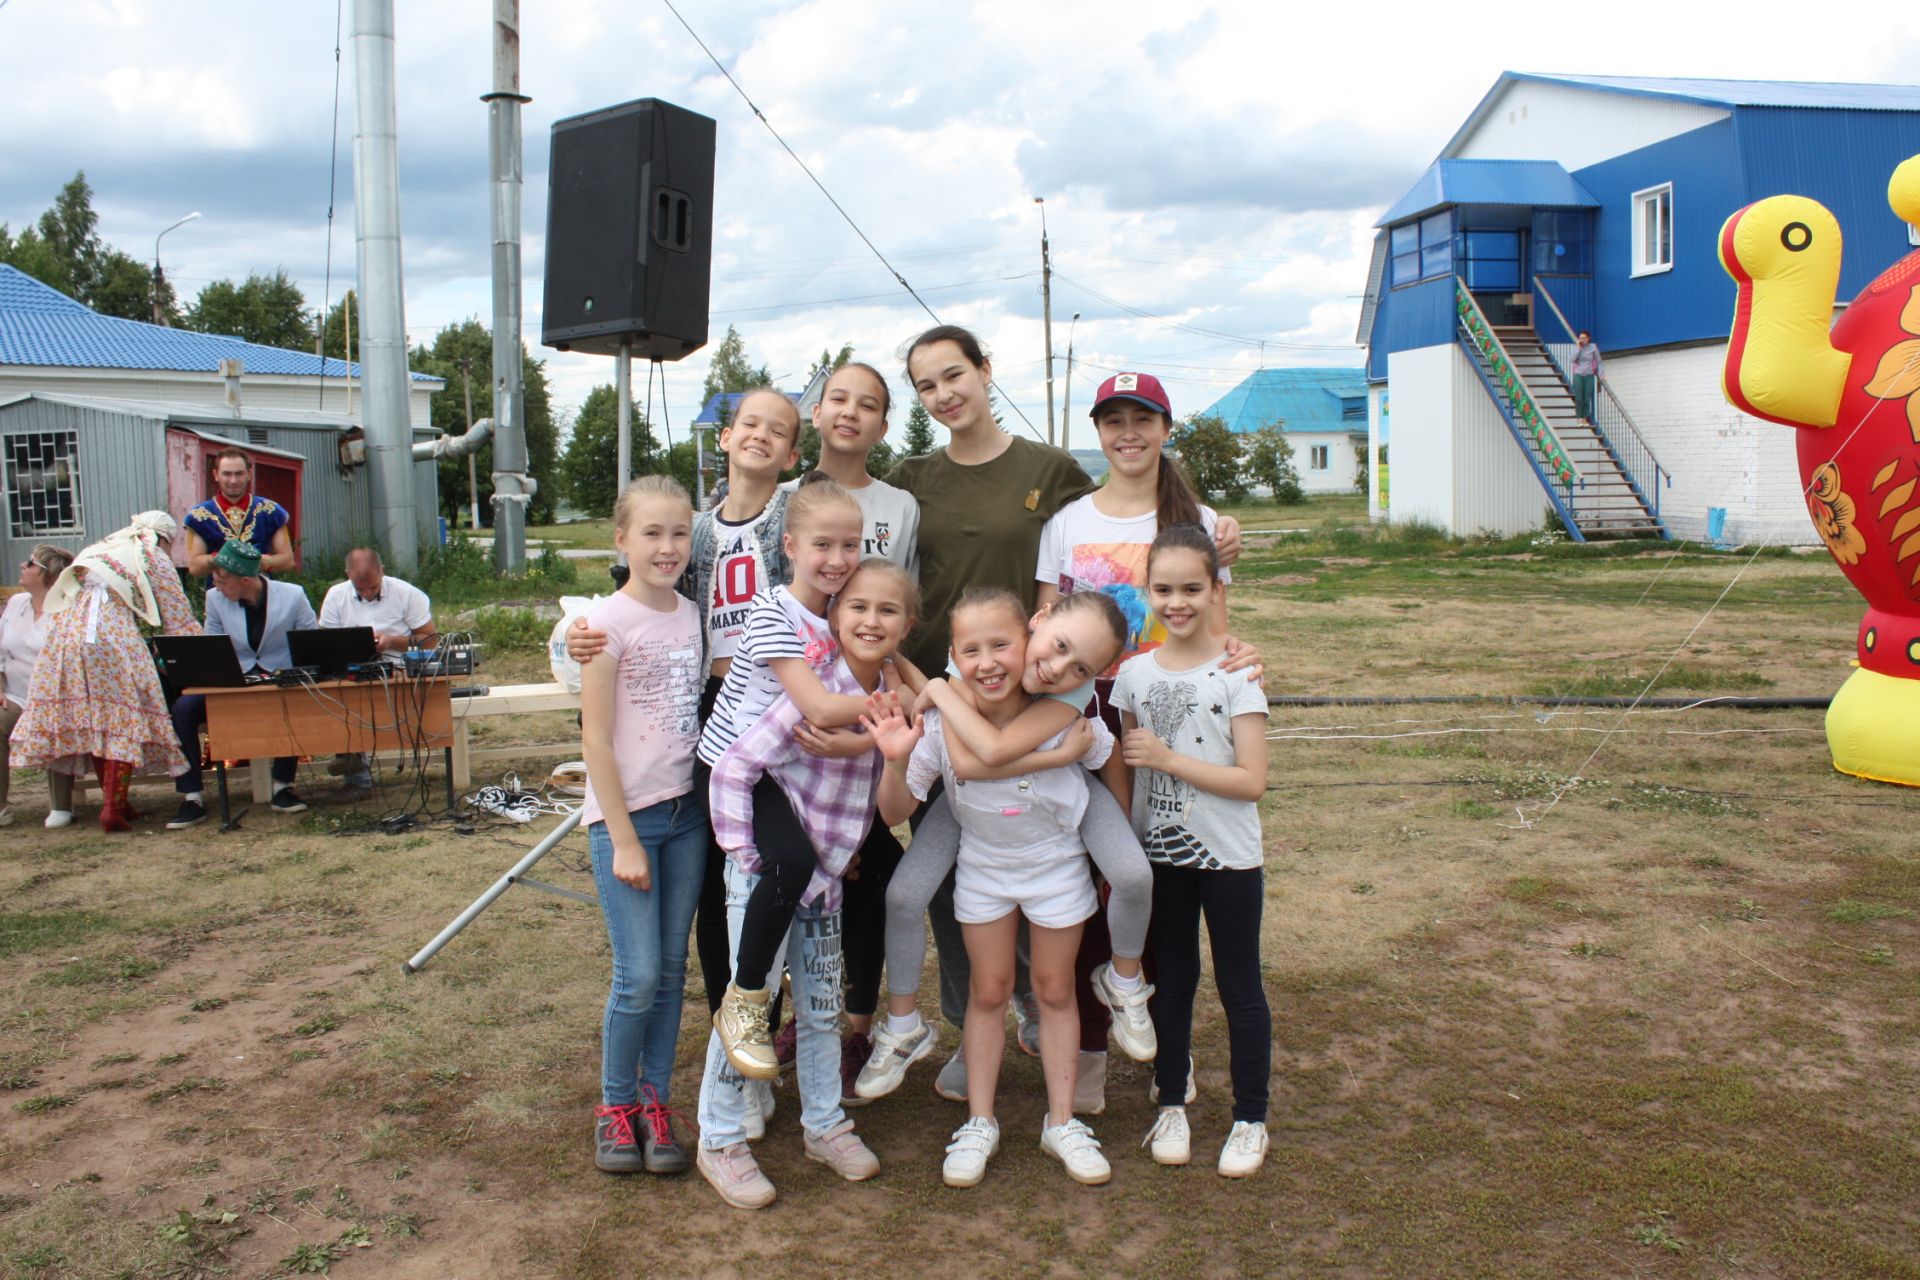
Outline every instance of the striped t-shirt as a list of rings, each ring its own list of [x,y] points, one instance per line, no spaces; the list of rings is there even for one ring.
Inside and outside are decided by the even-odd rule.
[[[802,658],[816,673],[826,668],[837,656],[838,646],[825,619],[809,611],[783,584],[754,596],[739,642],[711,714],[702,731],[697,750],[698,759],[712,767],[729,746],[768,709],[785,690],[769,663],[780,658]]]

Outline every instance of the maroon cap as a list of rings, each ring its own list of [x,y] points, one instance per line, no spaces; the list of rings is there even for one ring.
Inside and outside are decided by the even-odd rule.
[[[1103,382],[1096,393],[1090,417],[1097,417],[1105,404],[1114,399],[1131,400],[1172,418],[1169,399],[1159,380],[1152,375],[1128,372],[1114,375]]]

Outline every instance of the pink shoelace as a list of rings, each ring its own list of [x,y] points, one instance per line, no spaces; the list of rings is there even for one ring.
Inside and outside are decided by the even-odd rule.
[[[634,1146],[637,1141],[631,1122],[633,1114],[643,1110],[641,1103],[620,1105],[600,1105],[595,1108],[596,1119],[612,1119],[611,1131],[616,1146]]]
[[[680,1114],[661,1102],[653,1086],[642,1085],[642,1102],[637,1106],[643,1117],[652,1127],[653,1140],[657,1145],[673,1143],[673,1137],[670,1125],[670,1117]],[[682,1123],[686,1124],[686,1118],[681,1115]]]

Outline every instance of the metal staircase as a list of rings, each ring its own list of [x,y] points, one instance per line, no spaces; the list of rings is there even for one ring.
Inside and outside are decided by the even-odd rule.
[[[1463,284],[1457,284],[1458,339],[1573,539],[1583,542],[1596,538],[1671,538],[1659,512],[1659,494],[1668,478],[1604,383],[1597,394],[1595,422],[1578,418],[1563,362],[1571,352],[1558,352],[1531,327],[1491,325]],[[1556,317],[1559,309],[1547,295],[1547,303]]]

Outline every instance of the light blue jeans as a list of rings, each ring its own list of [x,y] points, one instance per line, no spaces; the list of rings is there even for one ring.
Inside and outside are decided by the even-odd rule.
[[[801,1123],[806,1132],[818,1138],[845,1120],[841,1097],[839,1022],[843,1000],[842,913],[822,913],[818,901],[800,908],[768,971],[776,976],[787,963],[792,989],[789,1012],[797,1027],[795,1071],[801,1107]],[[745,1140],[744,1124],[747,1106],[754,1105],[744,1081],[729,1063],[716,1033],[710,1033],[698,1108],[701,1146],[714,1151]],[[746,902],[759,876],[741,871],[730,859],[726,866],[726,910],[731,950],[737,955]]]
[[[631,813],[628,817],[649,857],[653,888],[643,891],[613,876],[613,844],[605,822],[594,822],[588,832],[594,878],[612,949],[612,978],[603,1020],[602,1096],[604,1105],[632,1105],[640,1100],[640,1085],[651,1086],[663,1104],[669,1101],[670,1079],[680,1026],[691,922],[701,891],[709,829],[705,795],[696,791]]]

